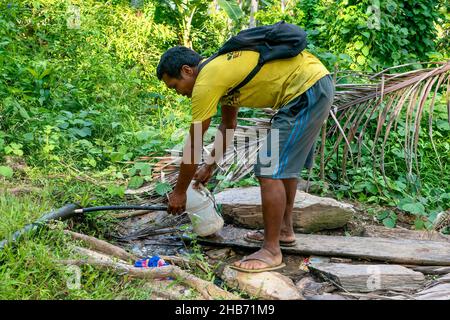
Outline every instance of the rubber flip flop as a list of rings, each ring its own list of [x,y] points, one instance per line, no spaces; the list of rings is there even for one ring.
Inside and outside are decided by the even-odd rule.
[[[290,241],[282,241],[280,240],[279,242],[280,246],[289,247],[297,246],[296,245],[296,240]],[[245,233],[244,240],[246,240],[248,242],[257,243],[261,244],[263,241],[252,238],[248,236],[248,232],[246,235]],[[255,231],[257,232],[262,234],[262,232],[260,231]]]
[[[272,271],[280,269],[285,267],[287,265],[283,262],[278,265],[272,266],[256,269],[248,269],[232,265],[229,265],[230,268],[236,270],[243,272],[250,273],[258,273],[268,271]],[[250,256],[245,258],[244,258],[240,261],[243,262],[253,260],[257,260],[265,263],[269,266],[271,262],[264,258],[259,258],[257,257],[253,258]]]

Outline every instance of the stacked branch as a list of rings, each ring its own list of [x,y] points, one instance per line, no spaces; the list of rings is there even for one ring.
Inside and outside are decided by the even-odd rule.
[[[212,283],[199,278],[185,271],[176,265],[172,265],[155,268],[138,268],[126,262],[137,258],[133,255],[128,253],[124,250],[107,242],[85,235],[69,231],[64,231],[74,239],[83,241],[93,250],[75,246],[75,251],[87,258],[63,260],[58,262],[63,265],[77,265],[75,266],[90,265],[103,269],[116,272],[120,275],[126,274],[136,278],[151,280],[165,278],[173,278],[194,289],[201,294],[203,298],[208,300],[219,299],[231,299],[235,300],[240,298],[220,288]],[[183,266],[187,264],[186,260],[178,257],[163,257],[169,261],[179,263]]]

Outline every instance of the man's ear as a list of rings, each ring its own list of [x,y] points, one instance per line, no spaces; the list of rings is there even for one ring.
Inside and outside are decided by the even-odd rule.
[[[194,74],[194,71],[192,67],[187,65],[183,65],[181,69],[181,72],[185,74],[190,76]]]

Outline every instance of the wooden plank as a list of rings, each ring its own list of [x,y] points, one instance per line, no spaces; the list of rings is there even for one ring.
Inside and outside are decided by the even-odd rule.
[[[413,240],[405,240],[378,238],[358,237],[349,237],[331,236],[307,234],[296,234],[297,245],[293,247],[282,247],[282,250],[287,253],[307,255],[316,255],[338,257],[344,257],[373,260],[401,264],[417,265],[450,266],[450,246],[444,242]],[[218,245],[250,248],[259,248],[261,244],[249,242],[244,239],[244,235],[251,230],[248,229],[238,228],[228,225],[218,232],[216,236],[207,238],[198,238],[199,242]]]
[[[350,292],[370,292],[382,290],[405,291],[415,290],[419,289],[425,279],[424,275],[399,265],[369,265],[363,264],[357,265],[334,263],[320,263],[311,265],[307,267],[315,273],[320,275],[326,280],[330,280]]]
[[[370,225],[364,227],[364,236],[373,237],[386,238],[399,239],[422,240],[437,241],[450,242],[450,236],[444,235],[436,231],[421,231],[411,230],[396,228],[387,228],[379,226],[374,226]]]
[[[293,223],[295,231],[304,232],[314,232],[323,230],[340,228],[347,224],[354,214],[354,210],[352,205],[336,201],[335,199],[318,197],[301,191],[297,191],[293,211]],[[260,187],[248,187],[246,188],[235,188],[223,191],[215,196],[216,202],[221,205],[224,218],[229,223],[248,228],[263,228],[263,222]]]
[[[407,267],[415,271],[416,271],[420,272],[424,274],[435,275],[449,274],[450,272],[450,267],[436,266],[415,266],[405,265],[405,267]]]

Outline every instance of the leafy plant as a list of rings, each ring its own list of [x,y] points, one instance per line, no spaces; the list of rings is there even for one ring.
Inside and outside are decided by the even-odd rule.
[[[156,193],[160,195],[160,196],[164,196],[165,195],[172,190],[172,186],[169,183],[165,182],[158,181],[156,184],[155,189]]]
[[[13,174],[13,169],[7,166],[0,166],[0,176],[2,176],[6,178],[12,178]]]
[[[303,23],[309,33],[313,46],[324,48],[335,55],[346,53],[351,59],[351,63],[343,66],[358,70],[366,69],[379,70],[384,67],[416,61],[426,61],[428,52],[435,51],[435,44],[432,39],[436,38],[436,29],[434,24],[442,19],[442,13],[438,10],[441,6],[440,1],[416,1],[410,2],[391,0],[366,0],[362,1],[340,0],[335,2],[325,1],[304,0],[297,4],[305,14]]]
[[[218,5],[225,11],[229,18],[233,20],[235,23],[239,23],[243,17],[244,13],[241,8],[237,2],[238,1],[230,0],[218,0]]]
[[[155,17],[158,22],[172,23],[176,26],[178,31],[179,43],[187,47],[192,48],[192,42],[191,33],[194,23],[194,17],[199,16],[198,21],[205,20],[205,16],[208,5],[208,1],[202,0],[163,0],[157,2]]]
[[[137,162],[139,163],[135,163],[133,167],[129,170],[129,175],[131,178],[129,182],[128,187],[132,189],[136,189],[140,187],[144,184],[145,181],[151,181],[152,179],[151,174],[152,172],[150,164],[146,163],[141,163]]]
[[[377,215],[377,219],[383,223],[383,225],[387,227],[388,228],[394,228],[396,224],[397,219],[397,215],[393,211],[389,210],[384,210]]]

